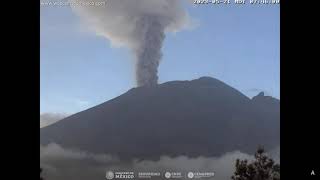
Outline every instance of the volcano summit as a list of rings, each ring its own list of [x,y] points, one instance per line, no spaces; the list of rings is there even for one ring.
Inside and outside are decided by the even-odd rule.
[[[79,149],[95,153],[106,153],[115,155],[123,159],[139,158],[144,159],[157,159],[163,155],[172,156],[185,155],[190,157],[207,156],[218,156],[228,152],[238,150],[248,153],[254,152],[259,145],[263,145],[267,150],[279,146],[280,140],[280,100],[267,96],[262,93],[251,99],[237,90],[218,80],[210,77],[204,77],[191,81],[173,81],[153,86],[134,88],[120,96],[101,104],[70,116],[56,123],[40,129],[40,144],[45,145],[51,143],[56,143],[64,147]]]

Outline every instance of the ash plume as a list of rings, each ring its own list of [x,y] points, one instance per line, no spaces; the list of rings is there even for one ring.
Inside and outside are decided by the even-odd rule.
[[[161,49],[164,41],[166,32],[176,32],[188,26],[190,21],[187,13],[183,8],[182,0],[90,0],[90,2],[95,2],[96,5],[71,5],[72,9],[84,19],[88,23],[90,28],[96,32],[97,34],[106,38],[110,41],[113,46],[120,47],[127,47],[133,52],[136,67],[135,68],[135,73],[137,86],[150,86],[158,83],[158,68],[162,55]]]

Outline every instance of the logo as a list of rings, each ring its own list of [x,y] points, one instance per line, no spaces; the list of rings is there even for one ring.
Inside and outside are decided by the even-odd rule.
[[[193,172],[188,172],[187,176],[189,177],[187,178],[191,178],[190,179],[194,177],[194,176]]]
[[[135,177],[135,176],[134,172],[130,172],[114,171],[107,171],[106,174],[106,179],[110,180],[113,179],[134,179]]]
[[[173,179],[179,179],[183,178],[183,176],[181,172],[166,172],[164,175],[166,179],[170,179],[168,178]]]
[[[214,172],[188,172],[187,177],[190,179],[195,178],[193,179],[206,178],[210,178],[214,177]]]
[[[148,179],[153,178],[157,178],[158,177],[159,178],[161,174],[160,172],[139,172],[138,174],[138,178]]]
[[[110,179],[109,180],[114,178],[114,173],[111,171],[107,171],[106,174],[106,179]]]
[[[167,179],[171,177],[171,173],[170,172],[166,172],[165,174],[165,178],[167,178]]]

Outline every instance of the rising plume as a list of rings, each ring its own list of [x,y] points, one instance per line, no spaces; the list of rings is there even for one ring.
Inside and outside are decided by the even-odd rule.
[[[166,32],[176,32],[188,26],[190,21],[187,12],[183,9],[183,4],[181,0],[98,0],[92,0],[98,5],[73,5],[72,9],[84,19],[88,24],[90,28],[100,35],[110,40],[111,44],[114,46],[126,47],[130,49],[134,56],[135,64],[135,73],[137,86],[148,86],[156,84],[158,80],[158,68],[162,55],[161,50]]]

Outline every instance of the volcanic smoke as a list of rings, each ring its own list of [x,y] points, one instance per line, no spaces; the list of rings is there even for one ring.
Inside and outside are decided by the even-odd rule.
[[[133,52],[136,67],[135,68],[135,73],[137,86],[151,86],[157,84],[158,80],[158,68],[162,55],[161,51],[166,32],[177,32],[189,25],[189,17],[187,13],[183,8],[182,0],[87,0],[100,6],[90,5],[73,5],[72,9],[84,19],[88,24],[90,28],[100,35],[108,39],[114,47],[127,47]]]

